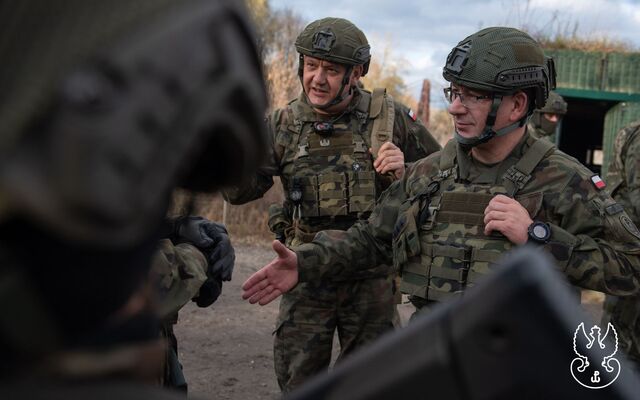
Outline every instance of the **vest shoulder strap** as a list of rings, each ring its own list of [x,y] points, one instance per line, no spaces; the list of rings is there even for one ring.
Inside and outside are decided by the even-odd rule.
[[[455,167],[455,161],[457,153],[456,140],[449,140],[445,145],[441,153],[440,159],[439,166],[440,171],[446,171],[450,170]]]
[[[386,89],[382,88],[377,88],[373,90],[368,117],[374,120],[371,132],[371,146],[374,159],[376,158],[379,150],[383,143],[387,142],[392,140],[395,115],[395,108],[393,99],[391,95],[386,93]]]
[[[509,195],[512,197],[520,190],[524,187],[531,177],[531,173],[543,158],[551,151],[556,148],[554,144],[546,140],[538,139],[531,146],[517,163],[509,168],[503,177],[503,183]]]

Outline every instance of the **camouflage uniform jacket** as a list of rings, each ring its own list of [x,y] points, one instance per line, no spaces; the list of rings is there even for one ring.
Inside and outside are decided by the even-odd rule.
[[[168,239],[162,239],[159,244],[159,248],[154,257],[152,265],[151,273],[159,288],[159,314],[162,320],[175,319],[179,310],[192,299],[197,296],[201,287],[207,279],[206,273],[208,266],[207,260],[201,251],[191,244],[184,243],[175,245]]]
[[[225,192],[225,197],[233,204],[241,204],[261,197],[273,184],[273,176],[279,176],[287,199],[270,218],[270,227],[274,232],[285,231],[287,244],[294,245],[311,241],[316,232],[326,229],[347,230],[356,220],[368,218],[378,195],[393,181],[387,176],[383,177],[375,173],[372,156],[369,152],[373,127],[375,119],[371,112],[375,99],[368,91],[358,89],[346,111],[336,118],[319,116],[308,103],[304,94],[283,109],[276,110],[267,120],[271,142],[268,161],[251,181]],[[413,162],[434,152],[441,148],[420,121],[414,119],[412,112],[406,106],[394,101],[393,106],[394,114],[391,140],[404,154],[405,162]],[[314,123],[331,121],[335,130],[329,135],[323,136],[314,129]],[[297,207],[291,199],[291,193],[298,189],[302,195],[301,207]],[[298,217],[294,227],[294,212]]]
[[[614,159],[609,168],[607,175],[607,183],[613,198],[622,205],[633,221],[638,226],[640,223],[640,120],[622,129],[616,137],[614,148]]]
[[[614,158],[609,167],[606,181],[613,198],[622,205],[636,225],[640,224],[640,120],[624,128],[617,134],[614,146]],[[621,349],[636,363],[640,362],[640,299],[636,296],[620,298],[608,297],[604,307],[605,311],[604,321],[613,323],[618,333]]]
[[[586,288],[621,295],[635,294],[640,286],[640,234],[626,214],[605,191],[597,190],[591,180],[592,173],[574,159],[552,148],[534,168],[515,197],[528,209],[533,219],[548,222],[552,231],[550,241],[543,246],[550,252],[571,283]],[[449,143],[443,152],[436,153],[412,165],[401,180],[393,184],[381,197],[368,221],[358,223],[346,232],[326,231],[316,236],[313,242],[296,248],[299,262],[299,278],[301,282],[341,275],[347,276],[355,270],[365,270],[371,265],[394,262],[397,268],[403,268],[409,257],[421,254],[422,234],[427,227],[411,217],[420,215],[429,202],[422,197],[440,172],[441,160],[452,147],[455,159],[456,185],[497,184],[499,178],[522,158],[537,141],[526,133],[522,140],[504,161],[496,165],[488,166],[477,163],[454,142]],[[481,239],[490,239],[479,230],[476,234],[476,246],[484,250]],[[436,238],[446,245],[456,241],[455,231],[453,235]],[[404,227],[418,226],[419,235],[414,234],[412,238],[402,234],[411,230]],[[413,204],[420,204],[417,213],[410,214]],[[423,264],[432,263],[428,257],[423,257]],[[448,186],[439,190],[447,193]],[[403,274],[403,285],[408,278]],[[434,212],[442,214],[440,210],[429,210]],[[423,265],[424,271],[431,265]]]

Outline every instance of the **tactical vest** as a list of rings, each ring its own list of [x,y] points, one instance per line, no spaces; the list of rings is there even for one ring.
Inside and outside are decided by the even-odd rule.
[[[288,198],[287,202],[293,209],[290,213],[294,219],[303,219],[312,224],[315,217],[341,217],[366,218],[373,208],[377,196],[376,181],[376,174],[369,148],[376,154],[381,144],[392,139],[394,122],[394,104],[390,95],[386,94],[384,89],[377,89],[372,93],[360,90],[358,101],[349,108],[331,127],[330,132],[324,132],[316,126],[318,122],[317,116],[310,107],[299,99],[292,101],[287,108],[289,124],[286,128],[290,140],[283,143],[285,147],[282,169],[282,180]]]
[[[455,141],[450,141],[442,152],[437,176],[422,177],[410,184],[409,190],[410,198],[402,205],[393,236],[394,263],[402,275],[401,292],[429,301],[444,301],[461,293],[491,271],[495,263],[514,246],[504,235],[495,232],[488,236],[484,234],[484,211],[491,199],[498,194],[504,194],[517,200],[526,208],[533,219],[542,206],[543,193],[539,192],[519,195],[520,191],[531,178],[531,173],[537,165],[555,146],[545,140],[536,140],[517,163],[508,169],[498,185],[466,183],[458,181],[458,171],[455,159],[456,153]]]

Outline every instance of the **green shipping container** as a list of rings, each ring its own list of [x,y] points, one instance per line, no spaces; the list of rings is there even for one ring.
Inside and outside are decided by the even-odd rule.
[[[624,126],[640,118],[640,53],[616,53],[588,52],[573,50],[549,50],[545,53],[554,58],[557,72],[557,92],[563,96],[568,104],[568,112],[560,125],[556,143],[561,150],[575,157],[597,173],[606,174],[608,163],[611,159],[615,134]]]

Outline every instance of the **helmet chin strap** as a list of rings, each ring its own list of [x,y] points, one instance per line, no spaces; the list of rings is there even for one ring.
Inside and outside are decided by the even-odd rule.
[[[454,133],[454,137],[460,145],[468,149],[487,142],[495,137],[503,136],[514,131],[514,130],[525,125],[528,119],[528,114],[519,120],[507,126],[497,130],[493,129],[497,115],[497,111],[502,101],[502,96],[494,96],[490,112],[487,117],[485,127],[479,136],[471,138],[462,137],[455,129]]]

